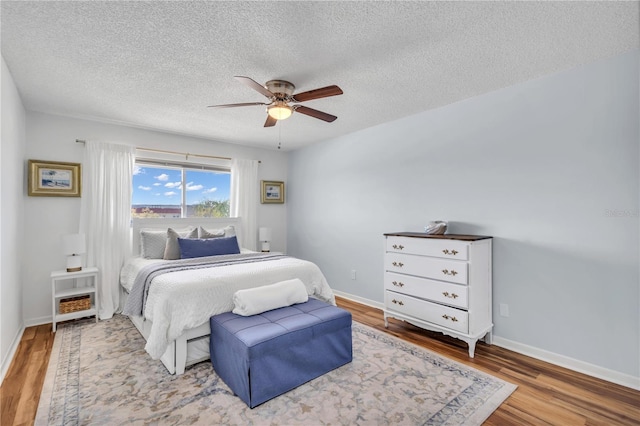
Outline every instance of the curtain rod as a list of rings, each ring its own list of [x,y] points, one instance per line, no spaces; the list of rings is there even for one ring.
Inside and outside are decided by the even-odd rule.
[[[232,158],[228,157],[216,156],[197,154],[184,153],[180,152],[164,150],[153,149],[141,147],[136,147],[137,150],[151,152],[170,154],[179,155],[184,155],[188,159],[189,156],[216,159],[228,160],[232,160]],[[85,144],[86,140],[76,139],[76,143],[81,143]],[[262,162],[258,160],[258,164]]]

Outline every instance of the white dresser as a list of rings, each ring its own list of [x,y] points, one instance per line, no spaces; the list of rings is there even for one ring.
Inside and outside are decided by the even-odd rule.
[[[422,328],[443,333],[467,342],[470,357],[474,357],[476,342],[483,337],[486,343],[491,344],[492,328],[492,238],[484,236],[447,234],[443,235],[429,235],[422,233],[399,232],[385,234],[384,312],[385,328],[390,317],[406,321]]]

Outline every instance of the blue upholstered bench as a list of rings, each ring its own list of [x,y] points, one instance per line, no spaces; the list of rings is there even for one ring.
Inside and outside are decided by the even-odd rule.
[[[211,334],[210,343],[211,361],[216,372],[238,397],[252,408],[332,370],[352,361],[351,314],[347,311],[312,298],[307,302],[273,310],[251,316],[240,316],[230,312],[210,317]]]

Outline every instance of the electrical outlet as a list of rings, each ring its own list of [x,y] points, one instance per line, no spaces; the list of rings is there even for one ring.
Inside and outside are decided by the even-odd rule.
[[[500,304],[499,307],[500,312],[500,316],[505,317],[509,317],[509,308],[508,304]]]
[[[356,270],[351,270],[351,278],[352,280],[356,280]]]

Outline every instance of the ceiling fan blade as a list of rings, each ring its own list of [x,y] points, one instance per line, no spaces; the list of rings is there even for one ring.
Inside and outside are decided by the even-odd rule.
[[[212,105],[206,107],[209,108],[222,108],[241,107],[245,106],[266,105],[270,105],[266,103],[256,102],[252,102],[254,103],[240,103],[232,104]]]
[[[339,95],[343,94],[343,91],[336,85],[334,85],[325,87],[304,92],[297,94],[293,95],[293,100],[297,102],[302,102],[315,99]]]
[[[278,120],[277,119],[272,117],[269,115],[267,115],[267,118],[265,122],[264,127],[270,127],[275,126]]]
[[[263,86],[258,83],[252,79],[248,77],[242,76],[234,76],[235,79],[245,85],[257,91],[265,96],[265,97],[270,98],[274,97],[275,95]]]
[[[303,106],[297,105],[295,107],[295,111],[316,118],[323,120],[327,122],[331,122],[335,121],[338,117],[314,109]]]

